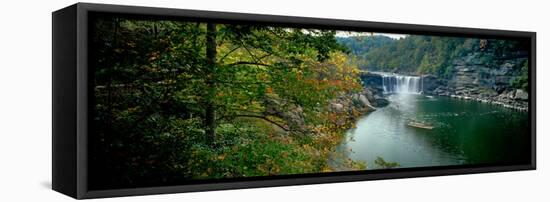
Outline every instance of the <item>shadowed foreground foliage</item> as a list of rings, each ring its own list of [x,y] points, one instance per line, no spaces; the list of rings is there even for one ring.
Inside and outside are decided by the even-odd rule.
[[[184,184],[199,179],[207,179],[313,173],[331,171],[326,162],[327,156],[336,144],[341,140],[345,130],[353,126],[353,122],[335,124],[341,115],[330,111],[327,104],[338,96],[362,90],[357,76],[358,70],[347,58],[344,48],[337,44],[334,31],[327,31],[236,25],[147,20],[135,20],[102,16],[95,19],[92,31],[92,66],[94,70],[94,112],[93,121],[94,133],[90,135],[90,189],[103,189]]]

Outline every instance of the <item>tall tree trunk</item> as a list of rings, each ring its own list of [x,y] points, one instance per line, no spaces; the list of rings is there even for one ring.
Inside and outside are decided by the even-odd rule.
[[[217,34],[216,25],[212,23],[207,23],[206,42],[206,60],[208,71],[207,80],[206,82],[207,86],[207,90],[205,119],[204,121],[206,136],[209,143],[213,145],[215,142],[216,135],[215,131],[216,127],[216,117],[214,101],[216,93],[216,87],[215,78],[217,50],[216,37]]]
[[[108,114],[107,115],[106,122],[108,123],[106,127],[106,134],[111,134],[112,130],[112,124],[114,113],[112,107],[113,98],[112,86],[113,80],[112,76],[114,73],[113,71],[115,62],[116,60],[113,52],[112,51],[113,50],[117,49],[119,45],[118,34],[120,27],[120,19],[116,18],[115,17],[114,22],[113,43],[112,42],[113,46],[111,50],[111,55],[107,61],[107,73],[108,71],[107,76],[108,78],[106,86],[107,94],[107,110]]]

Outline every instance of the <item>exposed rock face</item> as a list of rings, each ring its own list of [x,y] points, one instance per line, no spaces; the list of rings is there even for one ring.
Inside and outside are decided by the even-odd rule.
[[[340,113],[344,111],[344,107],[343,104],[339,103],[336,103],[332,102],[334,103],[330,103],[330,107],[331,111],[335,112]]]
[[[520,89],[517,89],[515,92],[514,99],[521,100],[528,100],[528,93]]]
[[[448,78],[440,78],[434,75],[422,75],[421,78],[422,93],[433,95],[448,96],[461,99],[465,99],[500,105],[510,108],[521,110],[528,110],[528,101],[529,97],[528,93],[520,89],[517,89],[512,86],[512,81],[519,76],[521,65],[528,59],[526,55],[522,53],[518,53],[512,57],[499,59],[491,62],[483,61],[478,53],[473,53],[453,61],[451,71]],[[374,107],[380,107],[388,104],[387,100],[383,99],[383,79],[381,74],[367,72],[360,74],[364,85],[370,90],[370,94],[364,94]]]
[[[305,119],[303,115],[303,111],[301,107],[297,106],[288,111],[283,113],[284,118],[287,122],[290,130],[302,132],[302,133],[307,131],[308,130],[305,123]]]
[[[426,94],[449,96],[462,99],[474,100],[482,102],[495,104],[520,110],[527,110],[528,106],[528,93],[520,89],[516,89],[511,85],[513,80],[519,75],[520,66],[527,60],[527,57],[521,56],[510,59],[505,59],[491,63],[483,62],[477,53],[475,54],[470,54],[462,58],[456,59],[453,63],[453,68],[449,78],[445,79],[434,78],[439,81],[433,81],[433,78],[428,79],[428,76],[424,77],[423,86]]]
[[[359,107],[369,107],[373,108],[370,102],[366,97],[364,94],[357,93],[359,94],[355,94],[351,95],[351,99],[354,105],[358,106]]]
[[[436,76],[432,75],[424,75],[421,77],[422,85],[422,91],[425,92],[431,92],[438,88],[439,86],[443,85],[441,80],[439,80]]]
[[[375,74],[370,72],[366,72],[359,75],[364,85],[370,87],[381,87],[383,84],[382,76],[379,74]]]
[[[388,101],[380,96],[370,88],[364,88],[361,92],[353,94],[347,94],[338,96],[338,98],[334,99],[329,105],[329,110],[335,113],[341,114],[345,114],[345,116],[338,116],[340,117],[336,122],[337,125],[344,125],[347,121],[352,120],[358,117],[358,114],[363,114],[372,111],[376,110],[376,108],[387,105]]]
[[[361,92],[359,93],[356,100],[358,100],[362,105],[360,106],[368,107],[374,110],[374,109],[387,106],[389,103],[388,99],[383,98],[381,92],[375,92],[377,91],[370,88],[366,88]]]
[[[361,102],[362,106],[371,106],[371,104],[365,96],[366,95],[361,94],[358,96],[358,100]]]
[[[373,92],[372,88],[368,87],[370,88],[365,88],[364,92],[363,90],[364,97],[365,95],[367,99],[371,101],[374,101],[375,100],[375,96],[373,95],[376,94],[374,93],[379,94],[375,92]]]
[[[454,67],[453,68],[452,76],[448,81],[449,87],[479,87],[492,89],[500,94],[505,91],[512,89],[511,84],[511,80],[517,76],[519,72],[519,66],[528,58],[524,57],[512,59],[502,61],[500,64],[488,64],[484,63],[479,59],[478,54],[471,54],[453,62]]]
[[[299,133],[306,133],[308,130],[305,123],[305,119],[302,107],[284,102],[276,98],[270,97],[265,99],[266,105],[267,106],[265,110],[264,115],[269,116],[275,116],[285,120],[287,126],[289,131],[295,131]]]
[[[329,105],[329,109],[330,111],[339,115],[335,123],[340,126],[344,125],[350,120],[354,119],[353,111],[358,109],[362,110],[367,108],[358,106],[360,102],[358,99],[359,96],[356,94],[353,95],[342,95],[332,101]]]
[[[361,94],[363,94],[369,102],[370,103],[372,107],[377,108],[386,106],[389,104],[388,100],[384,98],[383,93],[383,79],[381,75],[379,74],[372,73],[368,72],[360,74],[360,77],[362,81],[365,88]]]
[[[334,120],[336,124],[341,126],[353,121],[361,115],[374,110],[378,107],[387,105],[388,101],[379,95],[381,91],[365,88],[361,92],[352,94],[342,94],[329,102],[328,109],[333,113],[339,114],[338,120]],[[308,127],[305,123],[305,119],[303,109],[299,106],[284,101],[275,97],[266,97],[264,101],[266,108],[264,114],[266,116],[274,116],[284,120],[284,125],[288,130],[298,134],[308,134]]]
[[[367,87],[365,87],[363,91],[358,94],[362,95],[358,98],[364,97],[367,102],[368,100],[369,105],[367,105],[371,108],[378,108],[387,106],[389,103],[389,101],[383,97],[383,92],[382,88],[378,88],[371,86]]]

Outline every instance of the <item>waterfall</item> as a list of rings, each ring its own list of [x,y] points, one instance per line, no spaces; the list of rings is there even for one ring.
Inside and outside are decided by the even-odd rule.
[[[416,94],[421,93],[422,89],[421,82],[421,78],[418,76],[408,76],[393,74],[385,74],[387,75],[382,75],[382,79],[383,89],[385,94],[394,93],[412,94]]]

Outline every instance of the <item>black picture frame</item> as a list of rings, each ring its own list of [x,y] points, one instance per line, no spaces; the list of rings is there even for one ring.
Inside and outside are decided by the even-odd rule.
[[[52,13],[52,111],[52,189],[78,199],[105,197],[158,194],[248,188],[342,182],[432,176],[527,170],[536,170],[536,32],[528,32],[436,26],[327,19],[220,12],[128,6],[82,3],[78,3]],[[135,16],[145,16],[155,18],[247,23],[292,26],[303,26],[311,28],[323,28],[359,31],[455,36],[506,38],[530,40],[531,44],[529,55],[529,117],[531,140],[531,157],[530,162],[518,164],[460,166],[445,166],[418,168],[409,168],[385,170],[373,170],[366,172],[343,172],[324,174],[308,174],[293,176],[277,176],[201,183],[185,185],[107,190],[89,190],[87,183],[87,154],[90,107],[90,73],[88,65],[88,44],[89,16],[95,12]]]

